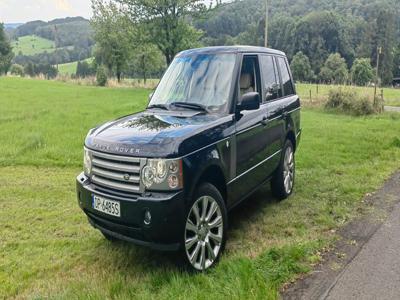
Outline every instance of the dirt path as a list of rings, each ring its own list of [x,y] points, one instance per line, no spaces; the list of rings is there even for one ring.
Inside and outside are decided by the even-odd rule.
[[[392,112],[399,112],[400,114],[400,107],[392,106],[385,106],[384,109],[385,111]]]
[[[396,172],[385,184],[382,188],[375,193],[366,197],[364,201],[374,208],[371,213],[350,223],[338,232],[341,238],[337,243],[334,249],[325,255],[323,263],[314,270],[312,274],[298,281],[289,287],[282,294],[282,299],[396,299],[400,299],[400,256],[398,252],[400,248],[400,172]]]

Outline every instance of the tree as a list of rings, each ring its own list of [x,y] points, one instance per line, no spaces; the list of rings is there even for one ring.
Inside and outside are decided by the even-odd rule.
[[[14,55],[12,51],[12,48],[4,30],[4,26],[1,22],[0,25],[0,75],[5,74],[8,72],[11,66]]]
[[[104,66],[100,66],[97,68],[96,77],[97,85],[100,86],[104,87],[107,83],[107,72],[105,67]]]
[[[29,62],[29,63],[25,65],[24,69],[24,73],[29,76],[32,77],[36,76],[35,75],[35,65],[31,62]]]
[[[80,78],[84,78],[88,76],[93,75],[94,73],[91,67],[87,61],[79,61],[77,65],[76,76]]]
[[[393,71],[393,75],[396,77],[400,77],[400,44],[396,47],[394,55]]]
[[[141,75],[143,79],[145,84],[149,74],[158,72],[165,67],[165,63],[162,56],[160,52],[156,46],[152,44],[142,44],[134,49],[132,53],[132,57],[133,67]]]
[[[305,55],[300,51],[293,58],[291,64],[291,69],[295,80],[304,81],[308,82],[313,80],[314,78],[314,73],[311,67],[310,61],[309,60],[307,56]]]
[[[346,63],[339,53],[335,53],[330,55],[325,62],[323,67],[321,68],[320,77],[323,81],[331,83],[340,84],[345,83],[348,77],[348,71]]]
[[[376,42],[376,47],[374,47],[374,56],[377,57],[377,47],[382,47],[382,53],[380,59],[379,74],[383,84],[387,85],[392,83],[393,77],[393,59],[394,61],[393,53],[395,37],[395,16],[393,12],[388,8],[381,8],[378,12],[378,16],[376,21],[377,25]]]
[[[355,60],[351,69],[351,71],[352,81],[357,85],[364,86],[366,85],[373,80],[374,76],[373,68],[372,68],[371,64],[370,59],[366,58],[361,58]]]
[[[202,33],[189,24],[187,18],[203,11],[205,7],[201,0],[171,0],[167,1],[157,0],[114,0],[122,5],[125,12],[133,24],[142,26],[149,38],[147,42],[155,44],[164,55],[168,66],[176,54],[180,51],[197,45]]]
[[[19,76],[23,77],[24,75],[24,67],[20,65],[16,64],[13,64],[10,69],[10,73],[13,75]]]
[[[302,51],[310,59],[314,72],[318,73],[325,60],[326,60],[331,53],[339,53],[350,65],[355,55],[354,50],[351,46],[350,36],[348,28],[349,24],[347,24],[345,19],[337,13],[329,11],[317,11],[311,13],[300,19],[297,23],[295,30],[294,37],[290,42],[296,51]]]
[[[119,82],[120,82],[123,70],[126,66],[130,51],[132,46],[130,42],[132,39],[132,25],[122,13],[114,2],[107,2],[103,0],[92,0],[93,16],[91,21],[94,31],[94,37],[97,43],[96,46],[96,58],[100,64],[106,65],[109,71],[115,73]]]

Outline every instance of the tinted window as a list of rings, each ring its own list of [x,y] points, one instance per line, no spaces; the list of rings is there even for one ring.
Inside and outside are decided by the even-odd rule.
[[[272,56],[268,56],[264,55],[260,57],[261,61],[261,67],[263,74],[263,84],[265,96],[265,100],[268,101],[276,99],[281,97],[282,96],[282,92],[281,88],[276,71],[275,64]]]
[[[281,74],[282,82],[285,96],[292,95],[294,94],[294,90],[292,82],[286,61],[284,58],[278,57],[277,59],[279,67]]]
[[[261,95],[260,77],[258,64],[258,60],[256,56],[245,56],[243,59],[241,71],[240,82],[240,94],[243,95],[250,92],[257,92]]]

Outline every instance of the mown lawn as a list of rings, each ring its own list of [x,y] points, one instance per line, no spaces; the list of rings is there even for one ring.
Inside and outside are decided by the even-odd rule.
[[[271,196],[267,186],[230,214],[231,225],[226,253],[218,266],[205,274],[189,273],[178,264],[176,255],[157,252],[123,243],[112,244],[102,238],[101,234],[91,228],[75,201],[75,177],[81,170],[82,143],[88,129],[101,122],[139,110],[145,106],[149,90],[84,87],[54,82],[0,77],[0,298],[43,298],[124,299],[128,298],[147,299],[212,299],[219,298],[240,299],[275,299],[283,284],[308,271],[320,258],[320,251],[336,238],[335,230],[356,215],[371,208],[360,201],[365,193],[374,191],[399,166],[400,152],[400,115],[392,114],[359,118],[325,113],[318,110],[303,110],[303,135],[297,158],[297,179],[295,193],[288,201],[276,202]]]
[[[312,102],[319,98],[326,98],[328,95],[330,90],[339,88],[339,86],[331,85],[326,85],[306,84],[297,84],[297,91],[303,100],[307,102],[310,101],[310,90],[311,92],[311,96]],[[400,88],[383,88],[383,94],[385,102],[385,105],[396,106],[400,106]],[[371,98],[373,98],[374,92],[374,87],[359,87],[353,87],[358,90],[360,93],[370,95]],[[380,97],[382,88],[378,88],[377,92]],[[345,88],[349,88],[348,86]]]

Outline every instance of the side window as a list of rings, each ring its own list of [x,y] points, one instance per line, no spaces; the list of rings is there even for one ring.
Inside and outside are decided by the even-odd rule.
[[[247,93],[252,92],[258,92],[261,96],[261,91],[260,76],[257,56],[244,56],[240,76],[240,94],[241,96]]]
[[[277,73],[273,57],[265,55],[261,55],[260,58],[261,67],[263,75],[263,84],[265,96],[265,101],[270,101],[282,97],[282,92],[280,83],[278,79],[279,77]]]
[[[277,60],[278,64],[281,74],[282,83],[284,91],[284,95],[287,96],[292,95],[294,94],[294,90],[292,82],[286,61],[285,59],[281,57],[277,57]]]

